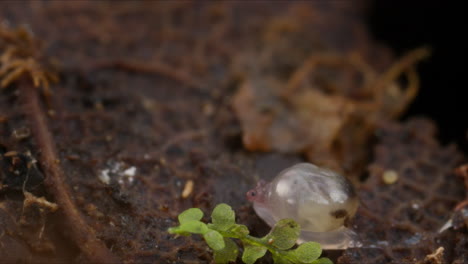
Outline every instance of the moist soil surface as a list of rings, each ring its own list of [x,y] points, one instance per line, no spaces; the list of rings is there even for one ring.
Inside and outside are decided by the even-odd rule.
[[[394,58],[388,48],[372,39],[362,19],[365,2],[317,1],[292,3],[196,2],[170,2],[4,1],[0,5],[0,80],[3,86],[0,90],[0,259],[9,263],[212,263],[212,253],[200,236],[182,237],[169,234],[167,229],[178,224],[177,215],[185,209],[198,206],[207,216],[218,203],[227,203],[235,209],[238,223],[247,225],[253,236],[264,236],[270,229],[254,212],[244,195],[260,179],[269,180],[285,168],[299,162],[307,161],[332,168],[347,176],[355,183],[361,204],[356,216],[346,225],[378,247],[323,252],[337,263],[468,263],[468,207],[467,198],[468,169],[461,166],[467,159],[454,145],[443,146],[436,140],[437,128],[429,119],[413,118],[401,123],[396,120],[418,93],[418,80],[414,65],[428,54],[426,49],[418,49],[400,58]],[[388,183],[385,177],[389,172],[398,174],[397,181]],[[451,224],[442,232],[438,231],[449,219]],[[268,255],[257,263],[272,263]]]

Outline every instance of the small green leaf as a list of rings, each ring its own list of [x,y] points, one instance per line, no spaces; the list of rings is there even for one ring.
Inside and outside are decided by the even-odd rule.
[[[223,203],[218,205],[214,208],[214,209],[211,216],[212,218],[213,227],[218,230],[224,231],[228,229],[235,224],[235,213],[229,205]]]
[[[273,254],[273,262],[276,264],[293,264],[293,262],[285,258],[281,255],[277,255]]]
[[[282,219],[276,223],[271,232],[266,236],[262,240],[271,245],[281,250],[286,250],[294,246],[299,236],[300,232],[300,227],[298,223],[291,219]]]
[[[310,263],[312,264],[333,264],[333,263],[330,259],[326,258],[321,258],[314,261]]]
[[[212,213],[212,223],[206,224],[200,221],[203,217],[203,213],[200,209],[194,208],[189,209],[181,213],[178,217],[181,226],[172,227],[168,229],[169,233],[182,235],[201,234],[204,238],[209,247],[213,249],[214,259],[215,263],[225,264],[236,261],[239,251],[237,244],[231,239],[238,239],[243,242],[245,247],[242,256],[242,260],[248,264],[254,264],[257,260],[265,255],[268,249],[271,253],[275,264],[333,264],[330,259],[325,258],[317,259],[322,252],[320,244],[313,242],[308,242],[298,246],[296,249],[290,250],[295,244],[300,233],[300,225],[291,219],[285,219],[278,221],[269,234],[261,239],[249,236],[249,229],[244,225],[235,224],[235,213],[228,204],[221,204],[216,206]]]
[[[234,234],[237,237],[235,238],[240,238],[244,237],[249,234],[249,232],[248,228],[244,225],[235,224],[235,226],[231,227],[231,228],[230,232]]]
[[[201,220],[203,216],[203,212],[200,209],[196,208],[190,208],[179,214],[178,219],[181,225],[182,224],[183,224],[190,221],[199,221]]]
[[[267,248],[260,246],[256,246],[248,244],[245,244],[244,247],[244,252],[242,256],[242,261],[247,264],[251,264],[255,263],[256,260],[264,256],[267,250]]]
[[[203,234],[207,233],[209,229],[208,229],[207,225],[199,221],[188,221],[186,222],[185,222],[178,227],[179,230],[178,231],[186,232],[198,234]]]
[[[225,246],[224,248],[220,250],[214,251],[214,257],[215,263],[220,264],[225,264],[227,263],[236,261],[236,260],[238,253],[238,248],[236,244],[231,239],[225,238],[224,239]]]
[[[179,228],[177,227],[170,227],[172,228],[168,228],[168,232],[171,234],[178,234],[178,232]]]
[[[222,250],[225,246],[225,243],[223,237],[220,233],[215,230],[209,230],[208,232],[203,235],[205,240],[209,247],[216,251]]]
[[[320,256],[322,252],[320,244],[315,242],[308,242],[302,244],[296,249],[291,252],[298,260],[305,263],[309,263],[315,260]]]
[[[191,234],[191,233],[180,230],[180,227],[172,227],[168,229],[168,232],[172,234],[176,234],[184,236],[190,236]]]

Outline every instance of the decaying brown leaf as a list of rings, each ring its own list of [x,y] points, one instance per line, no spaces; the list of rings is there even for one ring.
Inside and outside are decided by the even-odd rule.
[[[312,14],[307,13],[307,8],[299,10],[292,8],[287,16],[274,20],[270,26],[265,29],[263,42],[264,50],[260,51],[260,61],[254,62],[248,58],[240,62],[247,71],[241,73],[243,80],[233,100],[233,105],[242,126],[244,147],[252,151],[278,151],[288,153],[305,153],[309,161],[354,175],[361,173],[366,160],[368,142],[378,121],[390,120],[398,116],[417,94],[419,84],[417,75],[413,70],[414,64],[429,55],[428,49],[423,48],[412,51],[382,72],[368,62],[364,54],[360,54],[358,50],[347,51],[338,49],[332,52],[323,48],[317,43],[320,38],[309,31],[301,23],[314,23],[318,18]],[[408,83],[406,89],[398,81],[402,74],[407,75]]]

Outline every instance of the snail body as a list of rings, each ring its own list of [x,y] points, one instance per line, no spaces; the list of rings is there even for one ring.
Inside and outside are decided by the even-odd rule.
[[[269,183],[261,180],[255,188],[247,192],[247,199],[253,203],[254,210],[266,223],[272,226],[278,221],[285,218],[292,218],[301,225],[301,235],[298,242],[309,241],[315,241],[321,243],[324,249],[340,249],[359,246],[356,234],[344,226],[345,222],[356,214],[359,203],[354,187],[346,178],[330,170],[321,168],[309,163],[300,163],[282,171]]]

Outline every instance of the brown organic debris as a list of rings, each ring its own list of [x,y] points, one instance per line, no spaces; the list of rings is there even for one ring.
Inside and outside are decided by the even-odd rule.
[[[41,50],[41,46],[37,40],[25,28],[21,27],[15,30],[9,29],[0,24],[0,88],[5,88],[13,82],[19,79],[25,74],[30,76],[35,87],[41,87],[46,94],[50,93],[49,87],[51,82],[58,82],[58,76],[54,72],[50,70],[50,64],[45,62]]]
[[[32,194],[32,193],[25,191],[24,190],[24,194],[25,198],[23,202],[23,211],[27,210],[29,208],[34,205],[36,205],[46,210],[51,212],[55,212],[58,208],[58,205],[54,203],[48,201],[43,197],[37,197]],[[40,210],[43,211],[45,210]]]
[[[181,194],[182,199],[183,198],[187,198],[192,194],[194,186],[194,184],[193,180],[188,180],[185,184],[184,188]]]
[[[29,128],[25,127],[21,128],[19,128],[14,130],[12,134],[12,135],[15,139],[20,140],[27,138],[30,136],[30,132]]]
[[[296,69],[289,79],[284,82],[262,75],[263,81],[257,80],[258,76],[247,76],[234,98],[233,104],[242,126],[244,147],[252,151],[277,151],[289,153],[306,153],[309,161],[356,175],[362,172],[362,166],[366,159],[368,141],[373,132],[378,121],[389,120],[398,116],[417,94],[418,86],[418,79],[412,68],[415,63],[428,55],[428,50],[423,48],[410,53],[380,75],[357,54],[345,55],[321,55],[313,54],[300,65]],[[341,90],[344,86],[327,79],[328,77],[323,72],[333,76],[362,75],[363,81],[354,86],[351,91]],[[409,83],[407,89],[402,89],[396,81],[404,72],[408,75]]]
[[[58,210],[58,205],[48,201],[43,197],[37,197],[33,194],[23,190],[24,198],[21,216],[18,222],[19,224],[26,232],[22,233],[22,236],[29,245],[36,251],[42,253],[52,253],[56,250],[55,247],[47,237],[43,235],[45,227],[47,223],[47,218],[49,213],[53,213]]]
[[[426,256],[424,260],[419,262],[416,263],[418,264],[442,264],[444,263],[443,256],[444,252],[444,248],[442,247],[440,247],[432,253]]]
[[[160,75],[166,76],[176,81],[189,87],[199,88],[200,86],[199,82],[196,81],[188,74],[179,70],[174,69],[167,65],[155,62],[149,63],[134,61],[96,61],[88,68],[91,70],[96,70],[110,68],[132,72],[147,74],[151,74]]]

